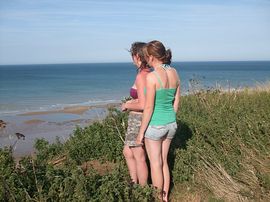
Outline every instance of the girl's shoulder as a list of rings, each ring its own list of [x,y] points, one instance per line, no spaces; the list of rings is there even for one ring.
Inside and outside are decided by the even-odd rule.
[[[148,74],[147,73],[146,81],[151,83],[155,83],[156,79],[156,74],[153,72],[155,71],[151,72]]]
[[[166,70],[169,72],[171,72],[177,75],[178,75],[178,73],[176,69],[177,68],[171,67]]]
[[[151,74],[150,70],[149,72],[145,71],[142,71],[138,73],[136,77],[137,78],[141,78],[145,79],[150,72]]]
[[[172,66],[168,66],[170,67],[166,69],[168,70],[171,71],[173,71],[177,72],[176,68]]]

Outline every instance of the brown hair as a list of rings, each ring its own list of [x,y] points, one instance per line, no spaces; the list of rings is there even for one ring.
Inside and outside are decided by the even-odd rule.
[[[147,64],[143,51],[143,47],[147,44],[143,42],[134,42],[134,44],[133,42],[129,51],[131,54],[131,56],[135,56],[137,55],[142,63],[141,62],[141,66],[138,68],[141,69],[149,68],[148,64]]]
[[[171,64],[171,62],[172,54],[170,49],[166,49],[162,43],[159,41],[155,40],[148,43],[144,46],[144,50],[143,50],[146,57],[150,56],[151,55],[159,60],[164,64]]]

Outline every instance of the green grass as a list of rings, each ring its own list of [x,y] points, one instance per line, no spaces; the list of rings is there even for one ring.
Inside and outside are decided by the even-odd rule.
[[[246,90],[239,92],[224,93],[217,90],[216,91],[202,92],[182,97],[179,113],[177,115],[178,128],[176,136],[172,143],[169,155],[169,163],[172,175],[171,194],[172,201],[253,201],[266,201],[270,199],[270,92],[266,90]],[[155,197],[155,191],[149,186],[145,187],[135,186],[130,183],[128,173],[122,153],[123,142],[127,121],[127,114],[111,109],[109,114],[103,121],[95,123],[85,128],[77,128],[69,140],[63,144],[59,141],[51,145],[45,140],[37,140],[35,146],[38,151],[36,157],[24,157],[17,166],[9,149],[0,149],[0,179],[0,201],[153,201]],[[100,161],[102,166],[109,162],[115,165],[106,172],[101,174],[98,169],[90,165],[86,170],[81,166],[84,162]]]

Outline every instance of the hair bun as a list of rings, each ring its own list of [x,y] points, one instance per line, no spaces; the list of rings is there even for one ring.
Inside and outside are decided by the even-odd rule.
[[[167,49],[165,53],[166,55],[166,64],[171,64],[171,62],[172,54],[170,49]]]

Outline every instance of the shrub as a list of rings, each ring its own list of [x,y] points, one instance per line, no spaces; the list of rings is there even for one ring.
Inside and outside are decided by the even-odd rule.
[[[248,91],[224,93],[216,91],[198,91],[192,95],[182,97],[180,108],[177,118],[178,128],[176,136],[172,142],[169,154],[169,163],[172,173],[172,193],[174,193],[174,187],[180,187],[184,184],[195,189],[208,190],[209,201],[241,201],[250,200],[257,201],[270,200],[270,137],[270,93],[263,91]],[[131,184],[122,153],[124,136],[127,124],[127,113],[123,113],[115,109],[110,109],[108,116],[102,121],[94,123],[85,128],[77,128],[66,143],[61,143],[58,139],[53,145],[44,140],[37,140],[35,146],[37,150],[36,158],[25,157],[16,165],[12,157],[12,153],[8,148],[0,149],[0,175],[1,179],[0,190],[1,201],[29,201],[33,200],[44,201],[154,201],[155,191],[150,186],[142,187]],[[109,162],[115,165],[107,172],[100,174],[91,163],[97,161],[104,163]],[[81,164],[88,162],[90,166],[85,169]],[[188,195],[192,198],[200,198],[198,194]]]

